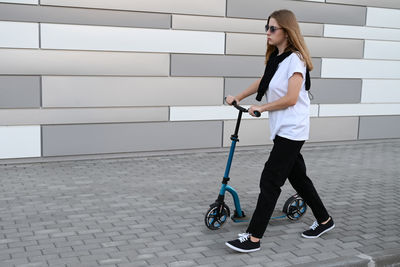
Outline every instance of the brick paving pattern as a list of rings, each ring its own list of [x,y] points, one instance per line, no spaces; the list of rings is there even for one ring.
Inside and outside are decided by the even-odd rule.
[[[301,238],[300,233],[308,228],[314,220],[311,210],[299,221],[294,222],[284,219],[272,220],[263,238],[261,251],[249,254],[235,253],[223,244],[246,229],[247,223],[236,224],[229,220],[219,231],[208,230],[204,224],[204,215],[209,205],[217,198],[227,158],[227,151],[187,153],[175,155],[134,157],[130,158],[0,165],[0,266],[169,266],[174,267],[197,266],[288,266],[327,260],[391,249],[400,249],[399,211],[397,200],[400,189],[400,139],[359,143],[355,142],[310,144],[306,143],[302,150],[308,172],[328,210],[335,220],[336,228],[320,238],[311,240]],[[238,191],[243,209],[250,214],[257,201],[259,179],[264,163],[268,157],[271,146],[237,149],[233,162],[230,184]],[[294,192],[288,181],[284,186],[276,208],[281,209],[285,200]],[[227,195],[226,201],[233,212],[234,208],[231,196]]]

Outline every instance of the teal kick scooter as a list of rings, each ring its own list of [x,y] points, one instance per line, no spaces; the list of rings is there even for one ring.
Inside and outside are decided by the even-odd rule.
[[[230,216],[230,210],[224,201],[226,190],[232,195],[235,207],[234,213],[231,218],[236,223],[243,222],[247,222],[251,219],[246,216],[242,209],[241,209],[239,197],[235,189],[227,184],[230,179],[229,174],[230,170],[236,145],[237,142],[239,142],[238,135],[242,114],[248,112],[248,109],[238,105],[235,100],[232,104],[239,112],[234,133],[231,137],[232,142],[231,145],[228,160],[226,167],[224,176],[222,181],[222,185],[218,196],[214,203],[211,204],[205,216],[205,223],[208,228],[212,230],[220,229],[222,226]],[[291,220],[299,220],[306,212],[307,206],[304,200],[297,194],[295,194],[289,198],[285,203],[282,212],[277,216],[271,217],[271,219],[288,218]],[[254,112],[257,118],[262,115],[257,111]]]

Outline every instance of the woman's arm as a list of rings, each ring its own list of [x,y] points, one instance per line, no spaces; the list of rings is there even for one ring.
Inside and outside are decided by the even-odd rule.
[[[277,110],[284,109],[285,109],[296,104],[301,88],[302,83],[303,81],[303,77],[301,73],[299,73],[295,72],[289,80],[288,83],[288,91],[286,95],[275,101],[259,106],[253,106],[249,109],[249,113],[253,116],[254,116],[254,111],[256,110],[260,112]]]
[[[231,96],[227,96],[226,101],[230,106],[235,99],[238,105],[239,103],[239,102],[247,97],[256,93],[258,89],[261,79],[261,77],[254,82],[246,89],[235,97]]]

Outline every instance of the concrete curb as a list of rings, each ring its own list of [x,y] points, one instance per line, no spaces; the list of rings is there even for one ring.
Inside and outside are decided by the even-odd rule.
[[[400,267],[400,248],[396,249],[392,249],[377,252],[369,253],[369,255],[360,253],[360,254],[353,256],[342,257],[316,262],[301,264],[297,265],[293,265],[293,267],[355,267]]]

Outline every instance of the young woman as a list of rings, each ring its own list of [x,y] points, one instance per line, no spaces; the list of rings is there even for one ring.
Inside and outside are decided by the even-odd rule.
[[[260,181],[260,192],[255,210],[247,229],[245,233],[239,234],[239,238],[225,243],[229,247],[240,252],[252,252],[260,249],[260,240],[263,236],[283,186],[287,178],[297,192],[305,201],[311,209],[317,221],[306,231],[301,234],[306,238],[316,238],[335,227],[334,223],[324,206],[312,182],[306,174],[306,167],[300,151],[304,143],[309,137],[309,112],[310,100],[308,94],[310,83],[309,71],[314,68],[295,16],[290,10],[277,10],[269,16],[266,27],[267,38],[266,67],[263,77],[252,84],[245,90],[237,96],[228,96],[226,100],[229,105],[234,101],[238,103],[244,98],[257,93],[257,100],[261,100],[262,96],[266,95],[267,103],[263,105],[252,105],[248,113],[254,116],[254,111],[264,112],[268,111],[271,134],[270,138],[274,144],[263,170]]]

